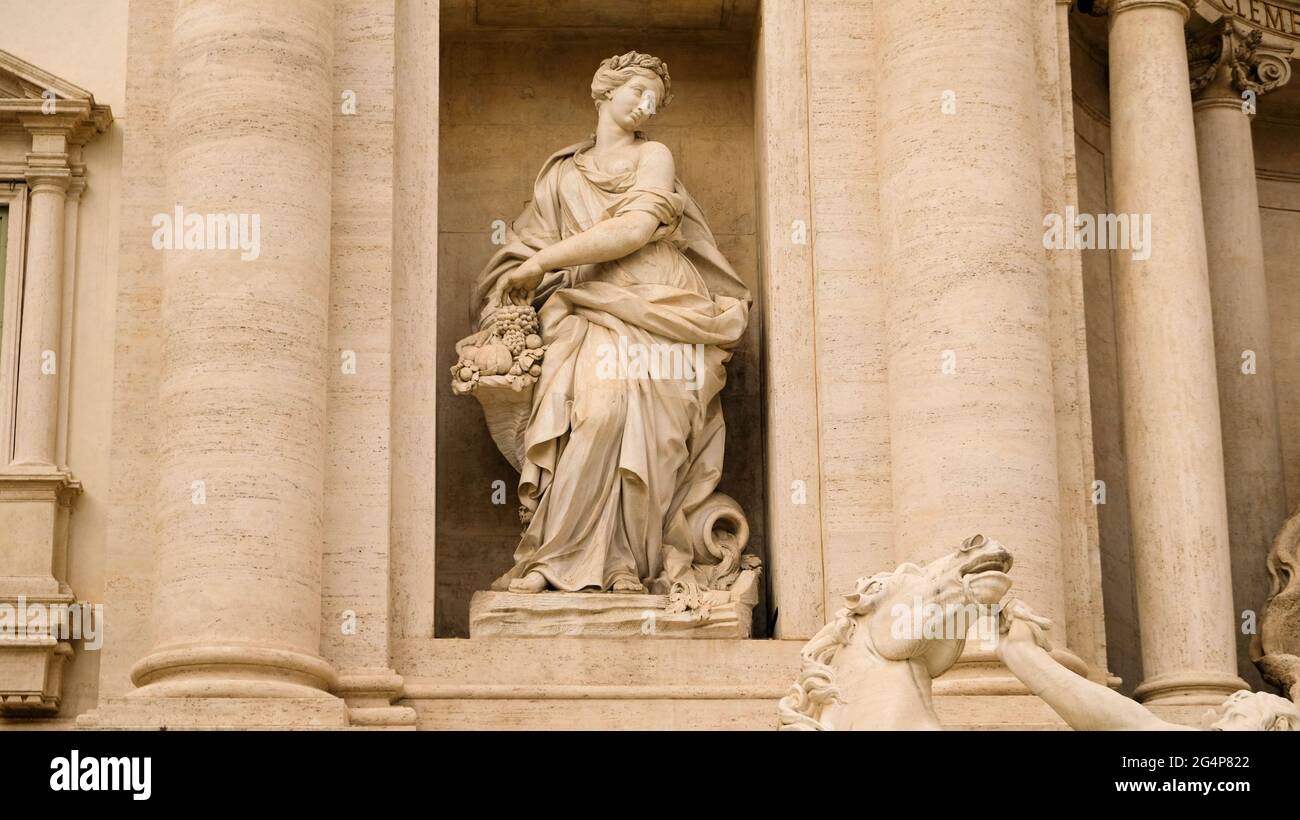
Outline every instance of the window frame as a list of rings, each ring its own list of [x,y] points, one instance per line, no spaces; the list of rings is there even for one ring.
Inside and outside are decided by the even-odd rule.
[[[0,207],[5,207],[8,213],[6,257],[4,263],[3,291],[0,295],[0,307],[3,317],[0,327],[0,469],[12,461],[16,418],[17,374],[21,322],[21,299],[25,268],[25,247],[28,195],[26,181],[19,179],[0,179]]]

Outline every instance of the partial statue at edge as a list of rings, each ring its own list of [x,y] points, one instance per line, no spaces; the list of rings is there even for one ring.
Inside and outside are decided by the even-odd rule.
[[[720,251],[698,205],[677,178],[673,154],[637,130],[673,100],[668,67],[656,57],[634,51],[602,61],[590,84],[598,118],[593,136],[551,154],[536,178],[533,197],[477,280],[470,307],[477,332],[457,343],[458,362],[452,369],[453,392],[477,396],[497,447],[520,473],[518,491],[523,532],[510,570],[493,584],[493,590],[532,594],[547,591],[670,594],[669,612],[697,608],[710,591],[729,590],[744,572],[756,573],[759,561],[744,552],[749,529],[738,503],[715,490],[722,474],[725,434],[720,395],[726,379],[725,365],[746,329],[751,294]]]
[[[986,632],[1000,661],[1030,692],[1045,701],[1069,727],[1080,730],[1227,730],[1300,731],[1300,710],[1288,700],[1266,692],[1237,691],[1203,715],[1200,727],[1166,721],[1138,702],[1076,673],[1054,656],[1048,634],[1052,621],[1033,612],[1022,600],[1004,598],[1011,587],[1012,554],[998,542],[977,534],[963,540],[957,550],[922,567],[908,562],[894,570],[859,579],[835,617],[806,644],[801,653],[802,665],[788,694],[778,703],[778,727],[783,730],[936,730],[942,728],[933,704],[932,683],[955,663],[965,648],[968,634]]]

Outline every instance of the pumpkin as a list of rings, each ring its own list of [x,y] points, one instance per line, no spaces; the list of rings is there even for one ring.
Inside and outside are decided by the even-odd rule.
[[[498,375],[507,373],[513,365],[513,357],[509,349],[498,340],[494,339],[479,349],[475,357],[475,363],[479,368],[481,375]]]

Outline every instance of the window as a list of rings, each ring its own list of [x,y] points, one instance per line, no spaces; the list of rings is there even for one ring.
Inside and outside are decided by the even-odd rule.
[[[13,438],[15,415],[17,360],[21,294],[26,206],[26,186],[18,181],[0,180],[0,469],[8,464],[13,454]]]
[[[8,206],[0,206],[0,355],[3,355],[4,325],[3,296],[5,292],[5,265],[7,253],[8,219]]]

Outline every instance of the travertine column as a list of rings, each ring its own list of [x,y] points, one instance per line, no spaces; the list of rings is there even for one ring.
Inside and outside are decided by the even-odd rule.
[[[955,547],[963,537],[979,532],[1002,541],[1014,552],[1016,593],[1055,621],[1058,646],[1068,634],[1063,577],[1050,327],[1049,264],[1042,240],[1044,218],[1039,139],[1043,129],[1060,129],[1060,120],[1042,121],[1035,49],[1040,20],[1036,5],[1018,0],[985,3],[975,10],[963,0],[900,0],[878,4],[880,206],[888,287],[889,379],[896,560],[927,560]]]
[[[14,461],[15,465],[54,467],[57,431],[62,310],[65,202],[71,178],[68,162],[66,133],[58,129],[33,128],[32,133],[32,152],[28,154],[27,182],[29,187],[29,225],[20,338]]]
[[[1217,703],[1244,683],[1236,676],[1227,518],[1210,300],[1184,31],[1189,12],[1188,0],[1115,0],[1110,4],[1109,53],[1114,200],[1118,213],[1151,217],[1149,259],[1132,250],[1114,251],[1116,314],[1137,592],[1145,681],[1134,694],[1146,701]]]
[[[438,201],[440,8],[437,0],[397,0],[394,9],[393,210],[391,462],[390,471],[391,577],[390,624],[393,637],[434,637],[435,608],[435,494],[430,477],[436,475],[436,414],[437,356]]]
[[[1273,540],[1287,517],[1279,420],[1273,380],[1267,288],[1250,121],[1258,97],[1284,83],[1291,76],[1287,57],[1258,48],[1260,36],[1224,17],[1207,40],[1192,47],[1191,66],[1195,122],[1212,307],[1224,456],[1235,612],[1260,611],[1270,587],[1265,561]],[[1237,667],[1243,679],[1259,679],[1249,655],[1250,636],[1237,629]]]
[[[170,196],[161,209],[183,208],[187,222],[214,214],[240,214],[252,238],[252,219],[260,223],[260,248],[164,250],[163,369],[159,398],[157,531],[154,650],[131,670],[140,695],[325,697],[335,673],[319,656],[320,635],[326,343],[330,245],[333,4],[314,0],[189,0],[177,8],[171,43],[172,88],[166,161]]]
[[[815,237],[811,205],[806,24],[803,2],[765,3],[757,37],[755,60],[755,128],[759,202],[759,252],[765,278],[761,303],[767,343],[763,347],[766,376],[766,450],[770,454],[766,478],[768,555],[771,600],[768,606],[778,612],[773,638],[810,639],[828,619],[824,572],[816,337],[816,278],[812,240],[794,241],[793,234],[802,227],[805,237]],[[839,604],[832,601],[828,612],[833,613]]]

